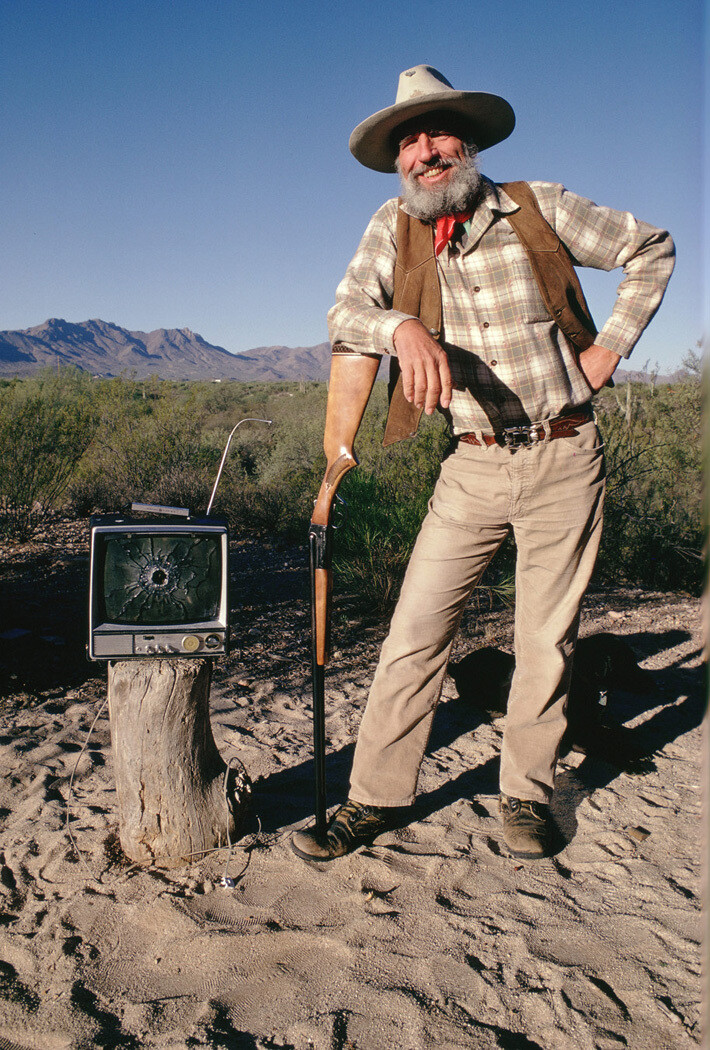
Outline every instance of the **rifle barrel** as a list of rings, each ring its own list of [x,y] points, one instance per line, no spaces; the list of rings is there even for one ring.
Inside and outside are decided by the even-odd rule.
[[[325,839],[327,825],[327,810],[325,764],[325,722],[324,699],[324,666],[313,663],[313,730],[315,769],[315,832],[318,839]]]
[[[324,622],[325,610],[319,596],[319,578],[325,572],[323,564],[326,559],[326,536],[327,528],[312,524],[309,531],[309,557],[311,592],[311,654],[312,676],[314,762],[315,770],[315,829],[317,838],[324,838],[326,831],[326,816],[327,810],[325,764],[325,665],[327,654],[323,629],[328,627]]]

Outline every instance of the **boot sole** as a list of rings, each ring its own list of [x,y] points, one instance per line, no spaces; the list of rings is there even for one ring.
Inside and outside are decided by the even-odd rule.
[[[299,858],[312,863],[328,863],[334,860],[340,859],[348,854],[316,856],[300,849],[293,840],[293,835],[289,840],[289,846],[292,852]]]
[[[513,850],[506,845],[506,848],[512,858],[519,859],[541,860],[548,858],[550,854],[546,851],[541,852],[519,851]]]

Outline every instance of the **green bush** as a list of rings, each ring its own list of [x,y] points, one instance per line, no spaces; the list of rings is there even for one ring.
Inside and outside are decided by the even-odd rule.
[[[182,505],[199,512],[207,507],[225,442],[234,425],[246,416],[272,419],[273,426],[247,422],[236,431],[213,508],[228,517],[234,535],[276,538],[305,544],[308,524],[325,465],[322,445],[328,387],[321,383],[180,383],[126,378],[99,380],[71,371],[0,384],[0,512],[6,528],[27,532],[47,509],[65,504],[75,513],[126,510],[132,500]],[[700,477],[702,419],[700,361],[690,354],[686,381],[670,385],[634,385],[602,391],[594,403],[605,442],[609,478],[605,530],[597,571],[597,580],[698,591],[701,578],[702,514]],[[387,407],[386,384],[377,382],[354,445],[361,465],[345,477],[341,490],[349,514],[335,541],[336,587],[382,611],[396,595],[449,439],[441,416],[424,417],[416,439],[384,449],[381,444]],[[507,543],[490,567],[479,590],[480,601],[512,599],[513,546]]]
[[[99,417],[91,401],[88,378],[78,371],[67,370],[59,375],[44,372],[31,379],[13,382],[0,389],[0,523],[5,531],[21,537],[27,536],[38,522],[54,509],[63,495],[83,454],[92,441]]]
[[[136,398],[131,385],[118,380],[111,384],[104,384],[97,399],[101,409],[101,424],[77,474],[77,480],[71,491],[74,506],[83,510],[122,511],[134,500],[181,505],[206,505],[209,498],[210,478],[216,470],[220,454],[219,447],[205,438],[191,398],[179,401],[170,385],[154,386],[147,398]]]
[[[629,384],[624,390],[604,391],[596,405],[599,427],[604,438],[608,480],[604,532],[596,577],[606,582],[638,583],[651,588],[697,591],[701,581],[703,533],[702,514],[702,388],[699,357],[690,353],[686,359],[687,378],[675,384],[653,387],[641,384]]]

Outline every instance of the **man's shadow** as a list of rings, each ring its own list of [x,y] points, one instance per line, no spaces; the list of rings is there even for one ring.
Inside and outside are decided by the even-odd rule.
[[[587,754],[578,767],[562,770],[557,779],[555,816],[563,846],[573,839],[577,829],[576,811],[583,800],[613,782],[621,772],[633,775],[642,775],[655,769],[654,755],[670,743],[701,725],[707,709],[707,664],[703,662],[692,668],[686,664],[702,654],[701,648],[681,657],[666,667],[652,672],[656,685],[655,693],[645,696],[622,690],[613,696],[613,712],[620,721],[627,722],[649,711],[655,712],[640,724],[625,731],[633,741],[633,752],[629,761],[620,766],[614,761],[615,755]],[[625,636],[625,640],[645,656],[655,652],[659,653],[691,638],[685,631],[670,631],[663,634],[641,633]]]
[[[558,774],[553,811],[558,830],[556,852],[572,840],[577,829],[576,810],[581,801],[625,772],[642,774],[653,769],[653,754],[700,724],[704,714],[704,667],[684,667],[697,651],[663,669],[646,674],[653,679],[653,689],[644,693],[611,687],[607,698],[608,716],[623,732],[624,754],[588,753],[576,770],[563,770]],[[254,812],[267,834],[297,823],[309,823],[314,811],[314,761],[310,759],[257,780],[254,786]],[[417,798],[413,819],[423,819],[465,797],[481,816],[488,813],[476,800],[476,796],[498,794],[498,757],[489,759]],[[491,719],[491,715],[467,695],[440,702],[426,754],[431,755]],[[347,796],[355,741],[326,756],[326,776],[329,805],[342,803]],[[660,634],[640,633],[623,637],[639,659],[665,651],[689,640],[689,633],[677,630]],[[622,724],[657,707],[655,714],[633,729]],[[499,683],[486,682],[485,689],[497,688]]]
[[[640,633],[619,638],[603,634],[588,638],[581,680],[573,683],[570,700],[576,695],[588,708],[587,718],[582,708],[570,713],[570,735],[563,743],[562,757],[573,750],[586,755],[577,768],[563,769],[558,773],[552,807],[556,832],[555,853],[572,841],[577,829],[576,811],[582,800],[615,780],[622,773],[641,776],[655,769],[654,755],[671,742],[700,725],[705,714],[706,668],[684,666],[701,654],[699,649],[686,655],[663,669],[650,672],[626,664],[608,667],[609,641],[620,642],[638,660],[665,651],[691,639],[686,631],[674,630],[662,634]],[[484,793],[498,793],[498,759],[465,773],[418,800],[426,815],[465,796],[476,809],[475,799],[467,790],[476,783]],[[498,701],[493,712],[483,711],[470,694],[459,689],[459,697],[442,706],[443,719],[432,734],[429,750],[435,750],[451,741],[447,726],[449,710],[460,705],[475,708],[483,722],[500,716],[500,694],[510,685],[499,676],[493,681],[478,681],[479,691]],[[651,710],[655,713],[632,729],[624,724]],[[618,654],[616,644],[611,646],[612,663]],[[596,675],[590,664],[597,660]]]

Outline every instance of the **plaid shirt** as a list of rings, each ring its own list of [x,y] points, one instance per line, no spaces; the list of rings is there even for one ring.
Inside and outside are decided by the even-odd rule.
[[[442,300],[442,344],[450,363],[454,388],[450,411],[454,433],[498,431],[504,427],[542,421],[589,402],[590,389],[576,362],[576,352],[551,317],[540,294],[524,249],[504,216],[518,207],[499,187],[485,179],[485,197],[475,211],[468,232],[459,226],[460,236],[437,257]],[[627,358],[658,307],[674,265],[674,247],[670,234],[635,219],[631,214],[599,206],[555,183],[531,182],[544,216],[570,251],[574,264],[608,270],[621,266],[624,270],[613,312],[594,342]],[[397,199],[388,200],[374,215],[340,285],[328,317],[330,340],[359,353],[394,353],[393,334],[400,323],[411,316],[391,309],[396,251]]]

